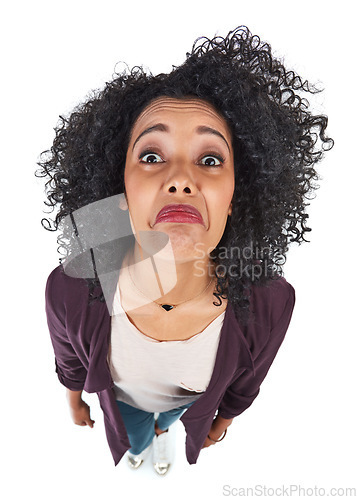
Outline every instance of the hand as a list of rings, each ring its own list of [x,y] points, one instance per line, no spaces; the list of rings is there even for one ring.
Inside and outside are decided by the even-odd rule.
[[[72,419],[76,425],[82,426],[86,426],[87,425],[92,428],[95,422],[95,421],[90,418],[90,407],[82,400],[81,400],[78,405],[78,406],[70,408],[71,414]]]
[[[218,415],[213,421],[210,430],[208,434],[212,440],[208,438],[208,435],[206,438],[202,447],[203,448],[209,447],[210,446],[216,444],[213,440],[217,441],[223,435],[226,430],[231,424],[233,420],[234,419],[225,419]]]
[[[217,435],[217,431],[215,430],[213,426],[211,426],[211,428],[209,432],[209,435],[212,439],[217,441],[220,438],[224,431],[221,433]],[[205,448],[216,444],[215,442],[208,438],[208,436],[207,436],[202,447],[203,448]]]
[[[215,444],[217,443],[212,442],[207,436],[202,447],[202,449],[210,446]]]

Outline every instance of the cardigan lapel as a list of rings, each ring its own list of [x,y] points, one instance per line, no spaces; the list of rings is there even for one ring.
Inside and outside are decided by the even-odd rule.
[[[218,407],[221,397],[237,371],[237,367],[243,371],[246,369],[254,371],[254,362],[249,348],[240,326],[235,316],[232,305],[228,303],[222,329],[212,376],[208,386],[206,390],[198,400],[186,411],[182,417],[182,421],[200,418],[204,415],[212,411],[212,408]]]

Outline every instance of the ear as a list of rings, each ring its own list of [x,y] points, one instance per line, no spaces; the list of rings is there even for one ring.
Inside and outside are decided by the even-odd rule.
[[[228,215],[230,216],[232,213],[232,203],[231,203],[228,210]]]
[[[128,210],[128,205],[127,201],[126,196],[125,194],[121,194],[119,202],[119,208],[124,211]]]

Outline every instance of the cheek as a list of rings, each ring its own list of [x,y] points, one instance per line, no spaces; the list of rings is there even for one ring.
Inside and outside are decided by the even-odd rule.
[[[228,206],[229,207],[230,207],[233,197],[235,189],[235,179],[234,170],[231,176],[230,181],[229,183],[228,183],[224,192],[225,192],[225,199]]]
[[[131,209],[134,209],[140,202],[145,194],[145,186],[143,182],[143,179],[129,168],[125,170],[124,175],[124,181],[125,189],[129,205]]]
[[[140,227],[146,226],[150,222],[152,214],[152,210],[154,203],[154,193],[153,186],[150,185],[150,182],[141,175],[128,169],[124,174],[124,182],[127,201],[132,221],[137,229]]]
[[[234,177],[232,181],[229,185],[228,185],[225,191],[225,198],[229,206],[233,197],[234,191],[235,190]]]
[[[212,193],[212,203],[210,209],[210,218],[215,231],[221,232],[225,227],[230,209],[231,202],[234,192],[234,183],[230,182],[222,183],[219,189],[216,188]]]
[[[215,192],[216,198],[216,205],[220,207],[221,211],[228,209],[229,206],[233,197],[235,187],[234,180],[234,176],[228,176],[224,183],[223,181],[217,190],[217,187]]]

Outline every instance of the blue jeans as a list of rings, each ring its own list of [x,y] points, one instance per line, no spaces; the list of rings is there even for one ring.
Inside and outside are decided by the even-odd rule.
[[[125,425],[131,446],[129,451],[136,456],[149,446],[155,435],[155,418],[154,413],[147,412],[133,407],[121,401],[116,401]],[[172,424],[179,419],[186,409],[194,403],[192,402],[182,406],[159,414],[157,421],[157,426],[164,431]]]

